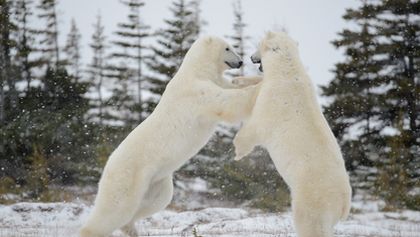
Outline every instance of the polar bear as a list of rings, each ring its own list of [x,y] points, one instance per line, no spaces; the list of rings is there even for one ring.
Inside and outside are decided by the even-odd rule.
[[[259,80],[242,78],[235,78],[235,84],[244,89],[221,88],[227,84],[222,78],[223,71],[229,68],[239,68],[242,63],[241,58],[234,52],[233,48],[220,38],[214,37],[205,37],[196,41],[187,53],[177,73],[169,83],[159,103],[151,115],[128,135],[111,155],[105,167],[99,183],[99,187],[93,210],[79,233],[83,237],[104,237],[120,227],[128,236],[138,236],[134,224],[137,219],[147,217],[165,208],[171,201],[173,193],[172,173],[176,170],[203,147],[212,135],[218,122],[223,121],[231,123],[235,123],[245,118],[251,113],[256,96],[258,86],[252,86]]]
[[[311,82],[300,60],[296,43],[285,33],[275,33],[269,32],[262,41],[257,52],[251,58],[254,63],[262,62],[262,68],[264,72],[262,84],[250,118],[239,131],[234,140],[236,155],[235,160],[240,159],[251,151],[257,145],[261,145],[267,149],[278,171],[288,185],[291,191],[293,216],[296,232],[299,237],[333,237],[333,226],[341,219],[346,218],[349,213],[351,198],[351,188],[339,146],[324,117],[317,102],[316,96]]]

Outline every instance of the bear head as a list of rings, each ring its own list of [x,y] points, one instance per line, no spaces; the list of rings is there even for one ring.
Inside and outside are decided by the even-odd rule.
[[[199,65],[200,69],[198,70],[215,70],[219,74],[228,69],[236,68],[240,68],[242,66],[243,62],[241,58],[235,51],[232,46],[222,39],[217,37],[211,36],[205,36],[207,37],[202,37],[195,41],[185,57],[184,60],[185,63]]]
[[[298,43],[291,38],[284,32],[273,32],[269,31],[266,35],[261,41],[256,52],[251,56],[251,61],[254,63],[261,63],[261,59],[268,53],[274,53],[278,55],[282,55],[284,56],[291,57],[291,55],[298,55],[297,47]],[[259,68],[261,72],[263,70],[262,63]]]

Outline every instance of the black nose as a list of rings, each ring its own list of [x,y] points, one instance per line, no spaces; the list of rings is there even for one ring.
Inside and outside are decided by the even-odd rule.
[[[237,67],[241,67],[243,65],[243,61],[240,61],[238,64],[240,65]]]
[[[259,59],[257,59],[252,56],[251,57],[251,61],[254,63],[261,63],[261,60]]]

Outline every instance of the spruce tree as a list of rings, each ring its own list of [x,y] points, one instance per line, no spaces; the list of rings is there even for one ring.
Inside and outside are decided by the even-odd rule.
[[[420,187],[420,139],[420,81],[420,22],[418,18],[420,14],[420,2],[407,0],[389,0],[378,3],[378,23],[376,27],[378,36],[383,39],[378,46],[377,54],[383,56],[378,59],[379,63],[386,66],[386,76],[383,76],[383,86],[387,92],[380,98],[384,106],[380,117],[389,128],[395,130],[394,134],[385,134],[385,148],[381,153],[389,159],[382,160],[383,167],[378,170],[380,174],[389,173],[390,169],[403,171],[397,180],[394,175],[390,182],[386,182],[386,186],[382,185],[382,193],[390,192],[399,197],[404,198],[404,202],[397,202],[391,197],[384,196],[390,203],[401,206],[407,206],[410,202],[412,207],[419,208],[420,195],[410,197],[411,189]],[[407,192],[401,193],[401,186],[407,187]],[[417,203],[411,203],[413,199],[417,199]],[[393,165],[388,163],[395,159]]]
[[[246,26],[246,25],[243,19],[242,1],[241,0],[237,0],[237,1],[233,3],[234,22],[233,26],[234,34],[228,37],[232,40],[232,45],[235,49],[239,56],[243,59],[245,56],[246,45],[246,41],[251,37],[246,36],[244,30]],[[244,66],[242,66],[238,71],[238,73],[231,73],[232,76],[235,76],[244,75]]]
[[[15,65],[12,64],[12,50],[14,50],[16,43],[12,36],[12,32],[16,30],[16,26],[13,22],[11,18],[11,8],[12,2],[8,0],[4,0],[1,3],[0,35],[1,34],[0,42],[1,66],[0,70],[1,70],[2,75],[1,75],[3,83],[7,83],[8,88],[7,95],[10,108],[16,108],[18,101],[18,92],[16,88],[17,79],[11,74],[15,71],[11,68]]]
[[[103,94],[104,86],[104,80],[106,77],[106,58],[105,53],[106,47],[105,43],[106,39],[104,32],[104,27],[102,24],[102,20],[101,15],[98,15],[96,23],[94,25],[94,32],[92,36],[92,41],[90,45],[93,52],[92,60],[88,67],[89,79],[98,97],[95,102],[94,108],[98,110],[97,115],[96,115],[99,122],[99,126],[102,126],[104,121],[104,98]]]
[[[377,53],[386,57],[378,60],[381,64],[386,65],[391,69],[384,78],[384,83],[392,87],[387,91],[387,95],[384,99],[388,108],[393,107],[392,111],[388,110],[387,113],[382,113],[382,119],[393,124],[399,124],[399,113],[403,113],[404,121],[407,121],[400,132],[407,132],[410,138],[406,146],[419,145],[420,143],[415,139],[420,136],[419,112],[418,107],[420,95],[419,80],[420,67],[418,63],[420,59],[420,26],[418,16],[420,12],[420,2],[416,1],[402,0],[391,0],[389,1],[383,1],[378,7],[378,23],[376,27],[378,36],[382,36],[385,40],[378,45]]]
[[[5,151],[5,141],[7,141],[6,128],[8,123],[12,122],[18,107],[18,92],[16,86],[19,78],[17,78],[13,75],[14,71],[14,66],[12,62],[12,52],[16,43],[12,36],[12,32],[16,30],[16,25],[12,22],[11,15],[11,8],[12,2],[8,0],[1,0],[0,3],[0,141],[0,151]]]
[[[27,18],[30,14],[28,9],[30,2],[21,0],[15,1],[1,0],[0,7],[1,12],[0,17],[0,166],[4,168],[1,177],[7,176],[16,183],[20,182],[24,179],[25,163],[29,153],[26,145],[28,145],[26,138],[29,132],[28,130],[30,118],[24,116],[28,108],[22,102],[24,98],[28,96],[28,91],[24,92],[25,88],[17,85],[29,84],[31,76],[30,72],[32,65],[28,59],[30,51],[27,45],[31,43],[30,36],[32,33],[27,25]]]
[[[165,20],[165,28],[161,29],[156,32],[157,41],[157,45],[152,47],[152,53],[147,62],[147,66],[151,69],[154,75],[148,78],[150,89],[158,99],[165,89],[167,84],[179,68],[186,53],[197,38],[201,27],[201,21],[196,21],[198,18],[198,12],[197,1],[189,2],[185,0],[177,0],[172,3],[170,10],[172,14],[172,18]],[[157,99],[149,102],[148,111],[152,111],[157,103]]]
[[[50,180],[60,183],[68,183],[75,182],[77,174],[83,167],[76,164],[84,163],[88,163],[92,152],[89,148],[90,140],[92,136],[89,130],[91,126],[82,119],[88,110],[88,101],[84,96],[87,90],[87,84],[80,82],[76,82],[75,78],[67,73],[63,66],[57,69],[53,68],[47,68],[45,75],[42,79],[43,87],[32,91],[37,96],[29,96],[21,102],[24,104],[34,104],[37,106],[28,111],[28,116],[32,118],[29,122],[28,140],[32,141],[31,144],[27,144],[30,154],[34,153],[33,147],[40,149],[41,153],[45,155],[48,164]],[[80,148],[75,151],[74,147]]]
[[[18,72],[19,76],[24,80],[26,80],[26,91],[30,90],[30,85],[33,78],[33,74],[32,69],[40,63],[30,57],[34,50],[35,38],[36,34],[36,30],[29,25],[32,19],[33,11],[32,6],[34,1],[30,0],[16,0],[13,7],[14,9],[13,14],[14,12],[15,20],[14,20],[16,27],[15,35],[16,41],[16,48],[15,63],[17,64]]]
[[[40,45],[38,49],[42,54],[41,59],[44,64],[51,66],[58,67],[60,63],[60,51],[58,37],[58,25],[57,10],[58,0],[40,0],[38,7],[40,11],[39,18],[44,20],[44,24],[43,28],[38,31],[41,38]]]
[[[81,63],[80,61],[81,59],[80,45],[81,35],[76,25],[76,23],[74,19],[72,19],[71,24],[71,28],[67,38],[66,47],[65,45],[64,52],[65,52],[67,57],[66,59],[66,63],[69,67],[70,68],[69,72],[75,77],[77,83],[78,79],[80,79]]]
[[[138,125],[138,117],[132,112],[134,107],[136,106],[136,101],[131,89],[132,85],[132,79],[135,73],[129,69],[128,65],[122,62],[118,66],[118,74],[113,76],[116,81],[115,85],[112,91],[112,96],[106,101],[106,106],[112,107],[112,110],[107,117],[113,124],[118,125],[122,127],[122,133],[128,132],[132,130],[134,126]]]
[[[199,35],[202,30],[203,27],[207,25],[207,21],[206,20],[202,18],[201,13],[202,13],[201,6],[202,0],[191,0],[191,1],[189,4],[191,8],[193,21],[197,24],[194,25],[193,31],[195,31],[195,33],[193,34]]]
[[[1,134],[0,141],[0,151],[3,152],[4,148],[5,134],[4,127],[6,120],[6,105],[5,101],[6,97],[6,86],[7,80],[10,75],[10,65],[11,61],[10,57],[10,31],[9,27],[11,24],[9,17],[10,15],[10,2],[6,0],[1,0],[0,3],[0,65],[0,128]]]
[[[340,141],[347,164],[360,185],[373,188],[380,194],[402,189],[400,185],[411,186],[419,186],[418,179],[419,174],[416,159],[420,154],[417,137],[419,127],[418,100],[420,96],[418,79],[419,67],[415,62],[419,62],[419,23],[414,16],[419,13],[419,3],[406,0],[376,1],[362,1],[362,5],[357,9],[349,9],[343,17],[346,20],[357,24],[358,28],[346,29],[340,33],[340,38],[332,43],[336,46],[345,50],[345,61],[337,64],[334,69],[335,77],[329,85],[322,87],[323,95],[330,97],[331,103],[323,108],[334,132]],[[383,179],[390,170],[397,170],[406,172],[404,182],[390,182]],[[395,198],[384,197],[390,202],[395,202]]]
[[[367,5],[363,5],[357,10],[349,9],[343,17],[345,20],[357,22],[359,29],[353,31],[346,29],[340,33],[340,39],[333,41],[334,46],[338,48],[345,48],[345,62],[337,63],[334,70],[335,78],[328,86],[322,87],[323,96],[328,96],[333,98],[333,102],[325,108],[325,113],[335,134],[341,142],[347,161],[348,168],[355,171],[360,179],[358,183],[362,184],[367,188],[373,185],[366,180],[371,180],[372,173],[370,171],[378,150],[378,142],[381,138],[380,133],[380,127],[373,125],[380,122],[376,115],[379,114],[377,94],[372,90],[380,84],[379,72],[382,68],[374,59],[377,43],[375,32],[372,25],[373,21],[372,9],[375,6]],[[356,139],[345,139],[346,134],[356,130],[362,135]]]
[[[0,128],[0,164],[2,168],[0,186],[5,176],[8,183],[13,182],[21,187],[25,187],[28,191],[37,189],[51,181],[59,184],[75,182],[79,180],[78,174],[85,172],[83,164],[89,163],[93,151],[88,146],[92,143],[91,126],[83,120],[88,108],[85,96],[87,85],[82,82],[78,82],[72,75],[68,75],[65,69],[59,63],[58,44],[51,47],[45,39],[49,35],[49,40],[56,39],[58,32],[50,33],[58,26],[49,24],[57,19],[46,13],[55,8],[55,1],[41,1],[42,11],[41,18],[48,20],[48,32],[41,31],[44,40],[42,47],[37,48],[34,42],[34,30],[30,27],[32,9],[30,0],[18,0],[14,1],[0,0],[0,89],[1,121]],[[33,70],[38,64],[34,52],[40,49],[46,50],[41,54],[44,58],[48,57],[47,71],[42,75],[43,70]],[[32,182],[40,177],[34,177],[39,167],[38,161],[42,161],[42,175],[45,182]],[[40,79],[36,83],[30,83],[35,79],[34,74]],[[40,195],[39,191],[33,195]],[[26,85],[26,88],[21,86],[15,85]],[[75,151],[74,147],[80,148]]]
[[[148,37],[148,32],[149,26],[146,25],[141,18],[141,8],[146,4],[141,0],[127,0],[125,1],[120,1],[129,9],[128,20],[129,21],[117,24],[118,29],[115,33],[118,38],[117,40],[113,41],[114,46],[118,47],[119,51],[113,53],[112,57],[121,59],[119,63],[114,68],[117,72],[116,77],[119,77],[119,80],[128,80],[137,87],[135,91],[128,91],[135,99],[134,103],[127,101],[128,108],[131,112],[136,114],[137,119],[128,126],[136,125],[144,120],[143,111],[143,106],[142,93],[143,87],[142,82],[144,78],[142,67],[143,67],[143,57],[145,47],[144,42],[144,38]],[[130,77],[121,77],[121,75],[130,75]]]

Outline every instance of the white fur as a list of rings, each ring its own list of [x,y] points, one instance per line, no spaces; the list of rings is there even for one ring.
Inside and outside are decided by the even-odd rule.
[[[346,218],[350,210],[351,192],[349,180],[338,144],[327,123],[317,102],[315,93],[310,79],[307,75],[299,57],[296,43],[284,33],[268,33],[259,46],[259,52],[256,56],[261,55],[264,77],[252,114],[248,121],[238,133],[234,141],[236,149],[237,160],[251,152],[255,145],[261,145],[267,149],[278,171],[291,189],[292,205],[295,227],[299,237],[333,237],[333,226],[341,219]]]
[[[80,233],[82,237],[105,237],[120,227],[128,236],[138,236],[133,224],[137,219],[146,217],[165,208],[170,202],[172,198],[172,174],[176,170],[204,146],[212,134],[218,122],[223,121],[234,123],[240,121],[250,114],[256,97],[256,86],[252,86],[242,89],[225,89],[219,86],[224,83],[222,76],[223,71],[228,68],[226,61],[233,65],[241,60],[223,40],[213,37],[206,37],[196,41],[186,55],[182,64],[177,73],[168,85],[158,105],[154,111],[146,120],[133,130],[111,155],[105,167],[99,185],[99,189],[92,212]],[[245,78],[243,86],[255,84],[255,80],[247,83]]]

